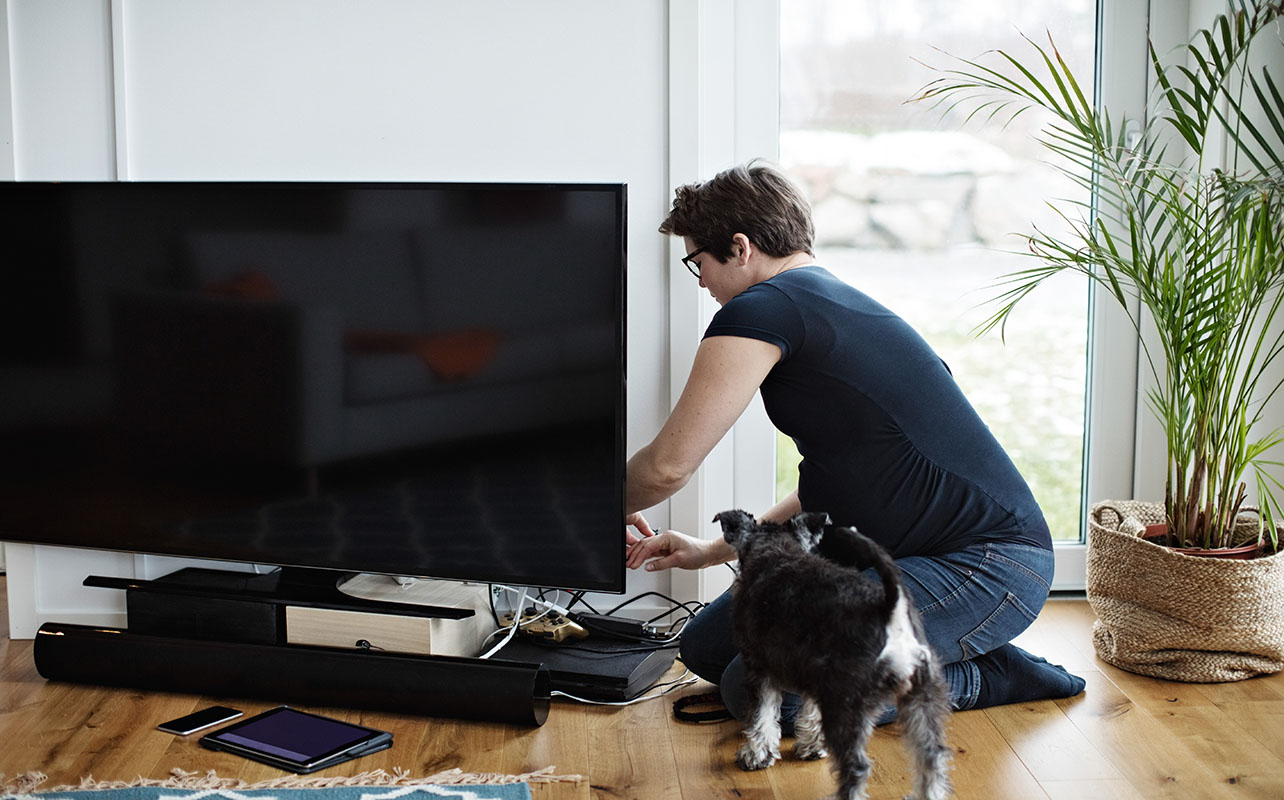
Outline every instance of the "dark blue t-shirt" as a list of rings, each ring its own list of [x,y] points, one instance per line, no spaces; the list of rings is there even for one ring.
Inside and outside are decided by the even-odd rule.
[[[962,393],[946,365],[906,322],[866,295],[817,266],[789,270],[753,286],[726,303],[713,318],[704,337],[727,335],[761,340],[780,346],[783,356],[761,385],[764,406],[775,427],[794,439],[800,452],[799,497],[804,510],[827,512],[836,524],[852,525],[890,550],[894,557],[944,554],[975,543],[1000,540],[1051,548],[1050,533],[1040,509],[1023,477]]]

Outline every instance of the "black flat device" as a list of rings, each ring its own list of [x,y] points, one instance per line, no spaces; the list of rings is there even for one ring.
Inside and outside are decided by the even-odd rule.
[[[517,639],[504,646],[493,658],[543,664],[549,669],[552,689],[582,700],[606,702],[628,701],[638,697],[667,671],[674,661],[678,647],[644,649],[640,643],[592,637],[584,642],[556,644],[538,639]]]
[[[199,741],[206,748],[235,754],[288,771],[300,774],[310,773],[392,747],[393,739],[392,733],[302,711],[286,706],[280,706],[202,737]]]

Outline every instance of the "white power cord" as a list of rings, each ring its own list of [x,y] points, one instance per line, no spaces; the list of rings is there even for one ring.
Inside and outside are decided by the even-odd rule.
[[[656,689],[662,686],[668,686],[662,690],[653,694],[645,695],[626,701],[604,701],[587,699],[556,690],[550,692],[551,696],[562,697],[585,704],[609,706],[626,706],[662,697],[676,690],[695,683],[700,679],[691,673],[688,668],[677,680],[667,684],[659,683],[652,685],[649,689]]]
[[[478,657],[482,659],[488,659],[505,646],[513,639],[516,634],[519,627],[518,621],[515,616],[514,622],[508,629],[507,635],[498,643]],[[524,608],[527,598],[527,590],[525,587],[519,592],[508,587],[501,587],[519,593],[519,598],[518,609]]]
[[[505,638],[478,658],[488,659],[510,642],[516,634],[520,625],[545,617],[552,613],[568,616],[571,612],[556,603],[535,597],[528,597],[528,586],[519,590],[513,587],[499,584],[492,584],[493,588],[500,589],[519,596],[513,623],[508,628]],[[612,706],[627,706],[662,697],[676,690],[696,683],[700,679],[687,669],[676,681],[653,684],[647,691],[666,687],[660,691],[624,701],[604,701],[585,698],[557,690],[550,691],[550,696],[564,698],[577,702],[591,705]],[[516,617],[529,603],[543,608],[543,612],[528,620],[520,620]],[[680,632],[663,639],[657,639],[654,643],[661,646],[678,641],[680,637]]]
[[[536,597],[529,598],[529,603],[544,607],[547,611],[555,612],[565,616],[570,613],[567,609],[555,603]],[[491,584],[495,588],[500,589],[513,594],[519,594],[523,597],[519,602],[518,607],[518,611],[525,607],[528,601],[526,598],[529,588],[524,586],[520,591],[510,586],[499,584]],[[560,593],[561,590],[556,590]]]

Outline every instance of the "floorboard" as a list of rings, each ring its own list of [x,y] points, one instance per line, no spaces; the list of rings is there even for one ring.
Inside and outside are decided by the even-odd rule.
[[[1146,800],[1162,798],[1276,800],[1284,795],[1284,673],[1228,684],[1183,684],[1156,680],[1119,670],[1097,659],[1091,645],[1092,610],[1082,598],[1052,599],[1017,644],[1083,676],[1089,687],[1082,697],[955,713],[949,723],[955,797],[982,800]],[[585,776],[581,782],[532,785],[535,800],[776,800],[823,797],[836,788],[828,763],[797,760],[790,739],[782,744],[782,759],[770,769],[746,773],[733,765],[741,734],[736,722],[685,724],[672,717],[671,700],[681,694],[711,691],[701,682],[673,695],[628,707],[595,707],[557,700],[548,723],[537,729],[330,708],[309,709],[393,731],[396,747],[318,774],[349,775],[369,769],[401,769],[418,776],[455,768],[468,772],[524,773],[554,766],[557,773]],[[46,683],[33,668],[30,642],[0,638],[0,773],[11,777],[35,769],[48,775],[46,787],[91,777],[101,780],[164,779],[175,769],[258,781],[284,774],[264,765],[200,748],[193,737],[176,737],[154,730],[157,723],[214,703],[234,705],[250,715],[273,704],[235,699]],[[872,738],[869,795],[875,800],[904,797],[912,787],[909,763],[895,729],[879,729]]]

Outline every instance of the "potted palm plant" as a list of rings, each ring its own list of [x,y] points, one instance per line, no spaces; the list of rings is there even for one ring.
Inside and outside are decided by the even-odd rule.
[[[1099,616],[1093,637],[1101,658],[1141,673],[1190,680],[1224,680],[1284,669],[1284,556],[1279,555],[1281,511],[1273,451],[1284,439],[1279,421],[1284,375],[1284,85],[1267,68],[1251,66],[1248,50],[1280,52],[1284,0],[1237,0],[1232,12],[1219,16],[1167,61],[1151,46],[1157,106],[1144,120],[1126,120],[1097,105],[1057,54],[1055,43],[1031,45],[1030,63],[1000,51],[995,65],[958,58],[915,98],[994,119],[1043,108],[1051,119],[1038,138],[1062,172],[1092,193],[1093,200],[1052,202],[1067,224],[1066,234],[1036,230],[1027,240],[1035,265],[1002,278],[994,312],[983,327],[1001,329],[1018,302],[1052,276],[1068,271],[1083,274],[1115,299],[1137,329],[1154,384],[1146,399],[1166,434],[1167,477],[1164,501],[1098,503],[1090,514],[1088,596]],[[1259,558],[1233,565],[1194,558],[1244,544]],[[1236,656],[1209,666],[1205,653],[1231,650]],[[1229,620],[1245,621],[1256,630],[1224,632]],[[1155,543],[1141,537],[1147,524],[1160,526]],[[1170,630],[1176,620],[1193,627],[1193,633]],[[1250,479],[1258,502],[1249,508]],[[1143,632],[1145,642],[1123,641]]]

